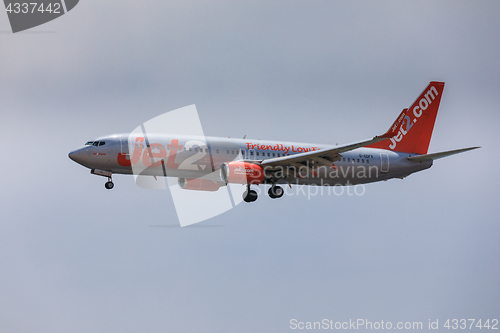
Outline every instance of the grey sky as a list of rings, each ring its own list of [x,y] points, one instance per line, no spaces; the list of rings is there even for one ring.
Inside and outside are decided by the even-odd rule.
[[[440,326],[448,318],[500,319],[500,266],[497,152],[500,98],[499,1],[358,1],[354,2],[308,1],[237,2],[233,1],[81,1],[69,14],[24,33],[11,34],[6,13],[0,13],[0,111],[2,122],[2,175],[0,241],[0,332],[287,332],[292,318],[302,321],[365,319],[376,321],[417,321],[440,320]],[[482,149],[436,161],[432,168],[404,179],[367,185],[364,196],[288,196],[276,201],[262,195],[254,204],[244,204],[201,225],[221,225],[216,228],[165,228],[149,226],[177,224],[173,203],[167,192],[139,189],[131,177],[115,176],[115,189],[106,192],[103,179],[69,160],[66,153],[101,135],[130,131],[146,120],[179,107],[196,104],[206,135],[327,143],[347,143],[383,133],[403,108],[408,107],[432,79],[447,82],[429,152],[479,145]]]

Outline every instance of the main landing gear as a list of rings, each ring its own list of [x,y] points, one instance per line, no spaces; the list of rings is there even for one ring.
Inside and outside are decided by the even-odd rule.
[[[250,189],[250,185],[247,185],[247,189],[243,194],[243,200],[248,203],[253,202],[258,199],[258,195],[256,191]]]
[[[258,195],[256,191],[250,189],[250,185],[247,185],[247,189],[243,194],[243,200],[248,203],[256,201],[258,197]],[[269,189],[268,193],[269,197],[273,199],[280,198],[284,195],[284,190],[281,186],[274,185]]]
[[[275,185],[274,185],[269,189],[268,193],[269,197],[273,199],[280,198],[284,195],[284,191],[282,187]]]

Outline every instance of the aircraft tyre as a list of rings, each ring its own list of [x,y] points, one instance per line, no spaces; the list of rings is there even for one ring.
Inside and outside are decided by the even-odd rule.
[[[246,191],[243,195],[243,200],[248,203],[253,202],[257,200],[258,196],[257,192],[253,190],[248,190],[250,191]]]
[[[278,186],[273,186],[269,189],[268,193],[269,197],[274,198],[272,199],[280,198],[284,195],[284,191],[282,187]]]
[[[114,183],[111,181],[109,181],[105,183],[105,188],[109,190],[113,188],[114,187]]]

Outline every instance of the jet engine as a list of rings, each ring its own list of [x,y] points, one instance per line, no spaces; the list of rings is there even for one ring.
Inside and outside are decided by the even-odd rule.
[[[221,180],[226,183],[248,184],[252,184],[256,185],[261,184],[264,178],[264,171],[260,165],[255,164],[246,162],[238,161],[232,161],[234,162],[223,163],[220,169],[220,174]]]

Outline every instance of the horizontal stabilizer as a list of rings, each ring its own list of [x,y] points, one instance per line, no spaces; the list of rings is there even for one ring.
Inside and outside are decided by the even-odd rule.
[[[481,147],[469,147],[471,148],[466,148],[448,151],[430,154],[416,156],[407,158],[409,161],[418,162],[434,160],[441,158],[464,152],[475,149],[479,148]]]

